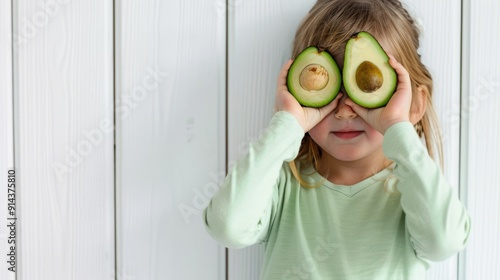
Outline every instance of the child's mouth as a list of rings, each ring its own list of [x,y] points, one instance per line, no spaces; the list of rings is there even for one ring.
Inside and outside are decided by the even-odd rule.
[[[333,134],[337,137],[343,139],[351,139],[356,137],[360,135],[363,131],[334,131]]]

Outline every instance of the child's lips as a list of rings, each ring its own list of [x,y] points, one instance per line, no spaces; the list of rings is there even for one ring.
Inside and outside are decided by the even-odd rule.
[[[333,131],[332,133],[337,137],[343,139],[351,139],[356,137],[363,133],[363,131],[359,130],[343,130],[339,131]]]

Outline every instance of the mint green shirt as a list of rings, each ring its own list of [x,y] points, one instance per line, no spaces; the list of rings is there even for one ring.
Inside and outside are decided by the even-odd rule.
[[[261,139],[250,146],[248,154],[234,166],[204,212],[204,222],[209,233],[225,247],[240,248],[263,242],[265,246],[265,257],[261,279],[382,279],[424,279],[426,270],[432,261],[439,261],[449,258],[465,246],[470,228],[470,220],[465,208],[443,177],[439,168],[428,154],[410,123],[398,123],[390,127],[384,135],[383,148],[385,156],[394,162],[391,166],[352,186],[336,185],[326,180],[310,167],[302,170],[302,177],[311,182],[323,182],[321,186],[311,189],[303,188],[293,175],[287,163],[296,157],[304,132],[294,117],[286,112],[277,112]]]

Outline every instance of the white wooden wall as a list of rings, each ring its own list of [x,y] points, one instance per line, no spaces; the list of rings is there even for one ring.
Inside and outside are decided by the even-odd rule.
[[[114,205],[113,98],[113,34],[112,1],[90,0],[68,1],[20,0],[13,2],[13,24],[14,66],[15,159],[18,178],[17,207],[18,221],[18,268],[17,279],[109,279],[113,277],[115,259],[114,228]]]
[[[2,187],[0,189],[0,254],[2,257],[0,263],[0,279],[11,280],[15,280],[15,274],[7,269],[11,266],[6,262],[11,258],[6,255],[10,253],[10,247],[13,245],[8,242],[10,235],[10,229],[6,226],[9,224],[7,218],[12,217],[8,213],[7,205],[8,201],[7,180],[8,170],[14,167],[13,125],[12,98],[12,48],[9,40],[5,40],[11,32],[11,1],[0,0],[0,96],[0,184]]]
[[[217,189],[225,169],[225,16],[216,2],[203,0],[189,1],[149,1],[118,1],[115,8],[116,38],[116,115],[117,133],[116,137],[117,223],[117,266],[119,279],[223,279],[225,274],[225,262],[224,249],[217,245],[204,230],[201,212],[207,206],[209,199]]]
[[[473,218],[472,222],[473,232],[469,245],[462,262],[466,279],[500,279],[500,273],[500,177],[499,173],[500,144],[498,140],[500,136],[500,125],[497,119],[500,102],[500,58],[498,51],[500,44],[500,20],[498,16],[500,12],[500,2],[482,0],[480,1],[466,1],[464,8],[466,25],[463,46],[464,51],[462,84],[464,89],[463,94],[464,103],[462,107],[462,140],[464,144],[462,148],[461,173],[468,204],[468,208]],[[480,42],[490,42],[485,45]]]
[[[219,184],[228,165],[243,156],[249,143],[259,137],[272,115],[277,74],[283,63],[290,57],[292,37],[300,21],[313,4],[314,0],[196,0],[144,1],[118,0],[0,0],[0,185],[6,186],[7,170],[15,165],[17,176],[17,279],[239,279],[259,279],[263,253],[262,246],[227,251],[216,244],[204,231],[200,213]],[[460,256],[435,265],[429,272],[428,279],[495,279],[500,278],[500,206],[498,164],[500,127],[495,119],[500,102],[499,19],[500,5],[492,0],[436,1],[405,0],[405,4],[424,27],[421,53],[435,80],[435,101],[442,125],[445,150],[445,175],[466,203],[472,217],[473,230],[468,248]],[[5,186],[0,193],[0,255],[7,261],[9,231],[7,227],[7,191]],[[0,261],[0,279],[15,279],[16,275],[8,271],[6,261]]]

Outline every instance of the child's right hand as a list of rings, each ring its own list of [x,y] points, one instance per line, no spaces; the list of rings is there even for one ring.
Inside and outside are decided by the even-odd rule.
[[[302,107],[292,94],[288,90],[286,82],[288,71],[293,61],[289,60],[283,67],[279,75],[276,97],[276,111],[285,111],[290,113],[295,116],[295,117],[304,130],[304,132],[307,132],[322,120],[326,116],[336,108],[341,97],[343,93],[339,93],[335,99],[327,105],[320,108]]]

